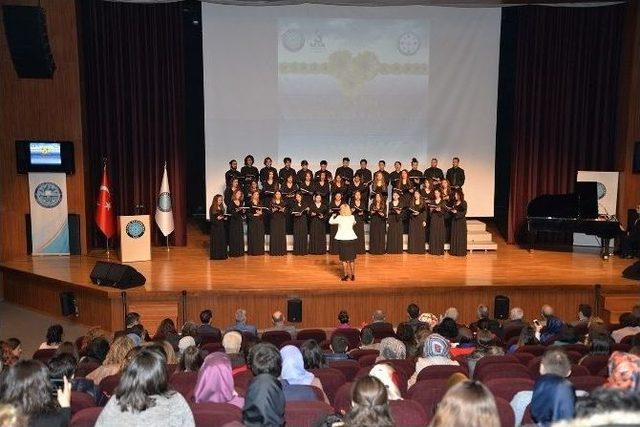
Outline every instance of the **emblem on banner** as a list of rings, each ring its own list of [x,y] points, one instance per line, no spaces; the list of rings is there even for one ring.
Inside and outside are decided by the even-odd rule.
[[[62,200],[62,191],[58,185],[52,182],[42,182],[35,188],[34,195],[36,202],[41,206],[48,209],[53,208],[59,205]]]
[[[289,51],[294,53],[300,51],[304,46],[305,42],[305,38],[302,32],[296,29],[289,29],[282,34],[281,39],[283,46]]]
[[[398,40],[397,48],[400,53],[406,56],[411,56],[415,54],[419,49],[421,45],[421,41],[417,35],[410,31],[401,35]]]
[[[126,232],[129,237],[136,239],[140,237],[145,233],[146,229],[144,225],[141,221],[137,220],[133,220],[126,224]]]
[[[607,193],[607,188],[604,183],[598,182],[597,183],[596,187],[597,189],[597,196],[598,200],[599,200],[605,197]]]
[[[172,207],[171,202],[171,196],[169,192],[163,192],[159,194],[158,199],[158,209],[163,212],[170,212]]]

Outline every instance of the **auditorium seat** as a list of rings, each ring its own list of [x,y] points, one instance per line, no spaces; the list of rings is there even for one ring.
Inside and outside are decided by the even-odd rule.
[[[285,346],[290,345],[300,348],[304,343],[306,340],[297,339],[295,340],[291,340],[284,342],[281,344],[281,348]]]
[[[592,375],[598,375],[602,369],[607,367],[608,360],[610,355],[588,355],[581,361],[580,365],[586,367]]]
[[[201,350],[205,351],[209,354],[211,354],[217,352],[225,352],[224,348],[221,343],[217,342],[219,343],[208,343],[201,346]]]
[[[374,365],[376,362],[377,357],[378,359],[378,354],[369,354],[363,356],[359,358],[358,362],[360,366],[365,367]]]
[[[509,402],[510,402],[517,392],[528,390],[533,390],[534,382],[533,380],[524,378],[499,378],[495,379],[486,380],[485,384],[494,395],[495,397],[499,397]]]
[[[406,374],[403,370],[399,370],[395,368],[394,369],[396,372],[398,383],[398,388],[400,392],[403,397],[407,396],[408,380],[411,376]],[[368,366],[366,367],[362,367],[357,373],[355,377],[356,380],[368,375],[373,366]],[[389,361],[382,361],[378,363],[380,364],[385,363]]]
[[[326,417],[334,413],[334,411],[332,407],[324,402],[316,401],[295,401],[293,402],[287,402],[285,408],[285,423],[287,426],[306,427],[313,427]]]
[[[42,363],[47,364],[49,361],[55,354],[57,350],[55,349],[41,349],[39,350],[38,350],[33,354],[32,359],[41,361]]]
[[[82,410],[87,408],[96,407],[97,405],[93,397],[87,393],[79,391],[71,391],[71,413],[74,414]]]
[[[509,402],[496,396],[495,400],[500,420],[501,427],[514,427],[515,423],[515,415],[513,410]]]
[[[477,375],[473,375],[477,380],[484,382],[491,379],[506,378],[520,378],[531,379],[532,377],[528,368],[518,363],[506,363],[504,364],[496,364],[486,365],[484,369]]]
[[[306,341],[312,339],[316,341],[319,344],[327,339],[326,332],[321,329],[302,329],[297,334],[297,340],[302,341]]]
[[[226,403],[211,403],[208,402],[204,403],[190,404],[193,414],[196,427],[216,427],[225,425],[229,423],[242,421],[242,413],[241,409],[233,405]]]
[[[346,379],[343,373],[337,369],[331,368],[323,368],[319,369],[313,369],[309,370],[320,380],[324,391],[328,398],[330,403],[333,403],[334,398],[336,393],[340,386],[346,383]]]
[[[628,352],[631,348],[631,343],[624,343],[620,342],[622,343],[614,343],[611,348],[611,352],[615,351]]]
[[[569,377],[568,379],[574,386],[575,390],[583,390],[589,392],[603,385],[607,378],[600,376],[593,376],[589,375],[585,376]]]
[[[248,388],[249,384],[254,377],[254,376],[251,370],[247,370],[234,375],[233,377],[236,390],[240,395],[244,396]]]
[[[519,347],[516,351],[516,353],[523,353],[521,352],[533,354],[535,356],[541,356],[548,348],[547,346],[539,345],[526,345]]]
[[[487,366],[494,364],[503,364],[507,363],[512,364],[522,364],[516,357],[509,355],[497,355],[495,356],[486,356],[478,360],[476,363],[474,371],[474,376],[476,376],[482,372],[485,368]]]
[[[377,364],[381,363],[385,363],[393,367],[397,371],[402,371],[408,379],[411,377],[415,371],[416,361],[414,357],[409,359],[384,360],[376,363]]]
[[[351,405],[351,390],[353,386],[353,382],[347,382],[340,386],[336,392],[334,399],[333,406],[336,412],[346,412],[350,409]]]
[[[503,339],[507,344],[512,338],[516,338],[516,343],[523,328],[523,326],[508,326],[504,329],[503,334]]]
[[[588,353],[589,350],[588,347],[583,344],[570,344],[562,347],[566,352],[571,351],[577,352],[584,356],[584,355]]]
[[[590,376],[591,375],[589,371],[585,367],[580,365],[575,364],[571,366],[571,372],[570,377]]]
[[[447,379],[453,374],[459,372],[464,374],[468,376],[468,371],[465,366],[449,365],[439,365],[437,366],[428,366],[422,369],[417,376],[417,381],[421,381],[431,379]]]
[[[435,379],[431,380],[425,380],[419,381],[408,390],[408,398],[419,403],[423,408],[429,419],[432,418],[435,413],[437,405],[443,397],[447,390],[447,384],[446,380],[440,379]]]
[[[104,378],[100,381],[99,388],[101,393],[106,397],[105,402],[108,398],[112,396],[115,390],[119,383],[121,376],[120,372],[119,374],[111,375]]]
[[[91,362],[82,362],[78,364],[75,373],[75,377],[78,378],[83,378],[90,373],[96,369],[101,365],[97,362],[89,361]]]
[[[282,331],[279,330],[275,331],[267,331],[262,334],[261,338],[263,342],[267,342],[272,344],[278,348],[281,348],[285,342],[293,340],[289,332],[282,330]]]
[[[359,361],[363,356],[371,355],[375,355],[376,357],[380,354],[378,350],[368,349],[354,349],[356,350],[349,351],[349,353],[350,357]]]
[[[583,356],[580,352],[567,350],[565,348],[565,353],[571,362],[572,364],[576,364]]]
[[[94,427],[99,416],[103,408],[101,407],[92,407],[90,408],[83,409],[73,415],[70,425],[72,427]]]
[[[395,331],[393,330],[393,326],[389,323],[373,323],[369,325],[373,331],[375,342],[379,342],[383,339],[389,337],[395,337]]]
[[[336,369],[340,371],[344,374],[345,378],[348,382],[353,381],[353,380],[361,367],[356,360],[339,360],[337,361],[332,361],[328,363],[329,367]]]
[[[421,427],[425,426],[429,423],[430,419],[421,404],[412,400],[394,400],[389,402],[390,410],[391,415],[397,426],[410,427]]]
[[[170,376],[169,381],[169,385],[171,388],[179,393],[189,402],[193,400],[193,395],[198,376],[198,372],[177,372]]]
[[[221,343],[222,339],[222,334],[218,331],[219,332],[211,333],[198,333],[197,336],[201,346],[212,343]]]
[[[360,338],[360,330],[353,328],[345,328],[343,329],[338,329],[334,330],[331,336],[331,340],[335,336],[342,336],[346,338],[348,342],[348,349],[356,349],[361,345]]]
[[[525,366],[527,366],[530,361],[535,357],[533,354],[524,352],[516,352],[512,354],[514,355],[513,356],[519,360],[519,362]]]

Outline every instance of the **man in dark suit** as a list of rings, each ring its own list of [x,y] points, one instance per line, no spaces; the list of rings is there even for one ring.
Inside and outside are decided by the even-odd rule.
[[[367,326],[372,329],[375,339],[381,339],[390,336],[394,336],[393,326],[391,323],[387,322],[385,314],[383,310],[378,309],[374,313],[372,317],[372,322]]]
[[[212,326],[211,324],[213,317],[213,312],[209,309],[201,311],[200,315],[201,325],[198,326],[197,331],[198,335],[202,335],[215,336],[221,338],[221,331],[217,328]]]
[[[242,333],[245,332],[249,333],[257,337],[257,329],[255,325],[246,324],[247,320],[246,310],[242,309],[237,309],[235,316],[235,324],[231,325],[226,328],[226,332],[235,331]]]
[[[489,312],[489,308],[485,305],[478,305],[477,311],[478,321],[471,324],[468,326],[473,330],[486,329],[495,334],[500,335],[501,330],[500,323],[496,320],[490,318]]]
[[[452,167],[447,170],[446,177],[452,187],[460,188],[464,185],[465,179],[465,174],[463,169],[459,167],[459,158],[454,156],[452,163]]]

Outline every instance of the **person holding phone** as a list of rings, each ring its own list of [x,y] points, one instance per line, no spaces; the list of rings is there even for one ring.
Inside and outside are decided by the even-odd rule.
[[[355,266],[357,234],[353,231],[356,224],[356,220],[352,213],[351,208],[345,203],[340,206],[339,215],[335,212],[329,220],[329,224],[338,226],[335,236],[335,240],[338,247],[339,258],[343,267],[343,275],[341,279],[343,282],[350,278],[353,282],[355,279]]]

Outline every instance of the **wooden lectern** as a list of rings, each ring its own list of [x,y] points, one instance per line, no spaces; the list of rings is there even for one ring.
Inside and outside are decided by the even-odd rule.
[[[150,215],[136,215],[134,216],[119,216],[120,244],[120,254],[121,262],[126,262],[147,261],[151,260],[151,240]]]

